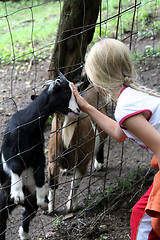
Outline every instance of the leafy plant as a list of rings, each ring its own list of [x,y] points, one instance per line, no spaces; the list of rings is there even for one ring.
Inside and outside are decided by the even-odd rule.
[[[50,115],[47,120],[45,124],[46,127],[51,126],[53,118],[54,118],[54,114],[52,115]]]
[[[146,64],[147,63],[147,59],[158,57],[160,57],[160,47],[158,47],[154,49],[153,48],[151,45],[147,45],[143,51],[141,52],[137,52],[132,54],[134,59],[136,63],[142,63]]]
[[[55,222],[54,220],[53,225],[57,227],[58,228],[60,228],[62,225],[63,223],[64,225],[63,216],[57,216]]]

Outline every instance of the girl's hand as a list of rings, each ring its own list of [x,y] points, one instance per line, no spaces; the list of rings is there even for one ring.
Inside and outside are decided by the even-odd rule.
[[[73,83],[71,83],[71,85],[73,89],[74,97],[75,95],[78,104],[81,110],[81,111],[86,112],[87,112],[87,108],[89,105],[89,104],[79,93],[77,89]]]

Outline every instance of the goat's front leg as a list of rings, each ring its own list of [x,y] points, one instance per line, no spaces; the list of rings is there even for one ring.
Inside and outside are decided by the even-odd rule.
[[[36,197],[35,195],[31,195],[25,202],[24,205],[25,209],[23,213],[23,221],[21,227],[19,229],[19,235],[21,240],[26,240],[30,239],[28,232],[29,234],[29,228],[30,222],[35,216],[38,208],[37,204]]]
[[[46,165],[42,163],[42,164],[37,167],[37,169],[35,169],[34,176],[35,179],[36,191],[37,205],[43,209],[44,210],[46,210],[48,206],[47,189],[45,185],[45,176],[44,165]]]
[[[55,206],[55,196],[56,190],[58,187],[59,179],[60,169],[57,163],[53,161],[51,162],[49,162],[48,166],[48,170],[49,186],[49,193],[48,198],[49,202],[48,207],[48,213],[51,214],[54,212]]]
[[[7,220],[9,216],[10,212],[17,206],[12,203],[14,202],[10,202],[9,198],[9,194],[7,194],[2,188],[0,191],[0,240],[5,240],[5,235],[7,228]]]
[[[99,149],[97,153],[95,158],[94,165],[95,170],[99,171],[103,169],[104,165],[104,144],[102,144]]]
[[[49,190],[48,201],[49,201],[48,206],[48,213],[51,214],[54,212],[55,206],[55,190],[54,190],[50,188]]]
[[[24,203],[25,197],[23,191],[23,184],[22,175],[19,176],[18,174],[14,173],[11,170],[11,200],[13,200],[16,205],[20,203]]]
[[[75,174],[75,175],[72,179],[71,186],[70,195],[69,193],[68,201],[66,205],[67,210],[68,212],[72,211],[76,211],[78,208],[78,199],[77,192],[81,181],[83,176],[79,170],[77,168]]]

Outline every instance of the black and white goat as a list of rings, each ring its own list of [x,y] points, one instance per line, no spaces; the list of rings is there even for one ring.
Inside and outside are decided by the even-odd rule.
[[[19,111],[14,114],[8,124],[5,132],[1,150],[0,175],[1,188],[0,191],[0,240],[5,240],[6,222],[10,212],[19,204],[23,205],[25,209],[23,213],[23,220],[22,225],[19,230],[20,239],[29,239],[29,224],[35,215],[38,208],[46,209],[48,205],[47,192],[45,185],[45,175],[44,171],[45,167],[45,158],[43,150],[44,144],[44,134],[43,136],[45,122],[49,115],[56,112],[62,113],[72,117],[79,114],[80,110],[77,104],[69,80],[68,82],[62,73],[61,75],[54,80],[48,80],[48,86],[32,103],[22,110]]]
[[[49,161],[48,166],[48,174],[50,182],[49,199],[48,212],[51,213],[55,210],[55,201],[54,196],[56,196],[55,191],[58,186],[60,170],[67,169],[68,172],[75,170],[73,178],[71,184],[71,188],[67,203],[66,205],[67,211],[75,211],[78,206],[78,200],[77,191],[79,187],[80,183],[82,179],[86,173],[88,165],[93,156],[96,156],[94,166],[96,169],[100,169],[103,165],[104,156],[103,150],[104,142],[107,136],[108,135],[98,127],[96,129],[95,124],[87,115],[81,112],[79,119],[77,122],[72,120],[68,115],[63,120],[57,116],[53,119],[51,133],[49,141],[49,145],[48,158]],[[84,94],[84,98],[91,104],[96,107],[97,105],[97,93],[93,87],[89,86],[88,90]],[[107,108],[103,98],[99,96],[99,107],[104,114],[106,114]],[[56,131],[57,129],[61,129],[57,132]]]

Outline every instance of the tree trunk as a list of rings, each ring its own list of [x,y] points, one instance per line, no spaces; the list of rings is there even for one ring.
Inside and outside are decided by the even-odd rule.
[[[87,46],[92,40],[95,29],[95,24],[98,18],[99,8],[101,0],[64,0],[64,2],[58,29],[56,41],[53,51],[51,60],[49,68],[49,79],[54,79],[57,75],[57,69],[64,73],[67,73],[67,78],[72,81],[80,75],[82,70],[81,66],[83,65],[84,61],[85,53],[86,55]]]

